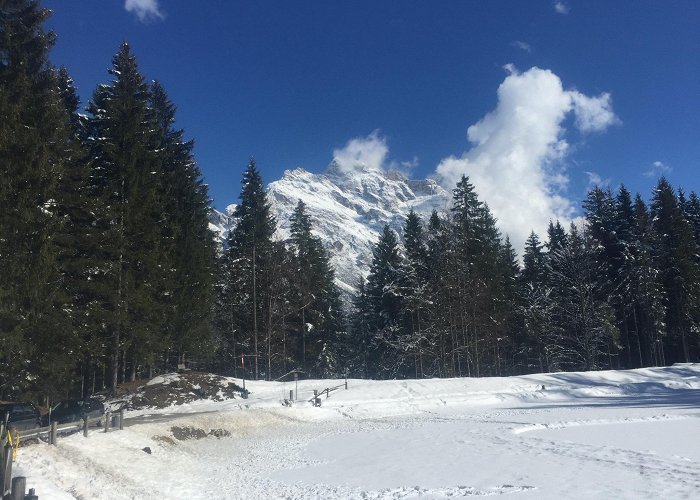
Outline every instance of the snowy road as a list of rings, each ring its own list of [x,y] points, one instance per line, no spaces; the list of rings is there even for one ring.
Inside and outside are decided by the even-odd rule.
[[[144,424],[146,416],[134,416],[133,424],[120,432],[91,434],[88,440],[78,435],[61,440],[57,448],[42,444],[21,449],[18,466],[42,499],[239,498],[399,499],[420,498],[446,498],[504,494],[521,499],[576,498],[700,498],[700,365],[684,365],[671,368],[502,378],[372,382],[351,380],[348,391],[337,391],[317,409],[300,403],[291,408],[282,407],[278,401],[294,387],[280,383],[250,383],[251,399],[220,403],[206,402],[160,411],[158,419]],[[300,381],[299,397],[333,384],[337,381]]]

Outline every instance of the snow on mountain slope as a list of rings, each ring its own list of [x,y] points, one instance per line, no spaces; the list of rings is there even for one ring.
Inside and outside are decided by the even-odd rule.
[[[224,213],[220,212],[214,209],[213,208],[209,216],[209,229],[214,235],[215,240],[217,241],[221,248],[223,248],[228,237],[230,231],[234,225],[233,212],[235,205],[229,205]]]
[[[299,200],[305,202],[313,227],[313,232],[322,240],[329,251],[336,272],[338,284],[345,292],[352,292],[361,276],[366,277],[372,258],[372,250],[385,223],[401,235],[407,213],[412,209],[426,221],[433,210],[443,211],[447,208],[451,195],[433,180],[410,180],[397,171],[385,172],[365,166],[357,166],[351,169],[342,168],[334,161],[323,173],[315,174],[300,168],[285,171],[282,178],[269,184],[268,193],[278,225],[277,237],[283,240],[289,237],[290,217]],[[217,219],[211,222],[219,228],[218,234],[226,234],[231,222],[232,205],[224,215],[219,212],[213,214]]]

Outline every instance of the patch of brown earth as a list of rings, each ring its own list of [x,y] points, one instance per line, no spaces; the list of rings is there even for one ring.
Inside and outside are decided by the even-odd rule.
[[[222,429],[211,429],[208,433],[202,429],[189,426],[184,427],[178,426],[172,426],[171,431],[174,438],[181,441],[192,439],[202,439],[208,436],[213,436],[218,438],[227,437],[231,435],[229,431]]]
[[[187,372],[178,374],[178,378],[169,382],[141,386],[126,404],[129,409],[164,408],[174,405],[180,405],[191,402],[204,399],[216,401],[222,401],[234,398],[241,395],[245,389],[221,376],[200,372]]]

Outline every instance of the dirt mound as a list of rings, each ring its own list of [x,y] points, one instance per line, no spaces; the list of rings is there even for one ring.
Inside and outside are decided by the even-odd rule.
[[[145,385],[140,386],[136,391],[126,402],[126,409],[164,408],[175,405],[180,405],[203,399],[218,401],[228,400],[248,393],[245,389],[232,382],[228,378],[208,373],[196,372],[185,372],[183,373],[174,373],[158,376],[151,380]]]
[[[208,436],[213,436],[219,438],[228,437],[232,434],[228,431],[223,429],[212,429],[207,432],[205,430],[189,426],[185,427],[175,426],[171,428],[172,434],[175,439],[182,441],[192,439],[202,439]]]

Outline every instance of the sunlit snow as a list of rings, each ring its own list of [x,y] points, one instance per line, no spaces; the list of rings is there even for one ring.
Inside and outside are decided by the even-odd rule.
[[[513,499],[610,498],[698,498],[700,483],[700,363],[627,371],[551,374],[501,378],[382,381],[348,380],[348,391],[342,388],[323,396],[320,409],[307,402],[316,390],[343,384],[343,380],[316,380],[293,382],[245,382],[251,397],[220,402],[205,401],[164,409],[129,413],[125,431],[93,432],[88,439],[75,435],[61,439],[56,447],[41,443],[21,448],[14,472],[24,474],[41,499],[101,498],[236,499],[261,498],[385,499],[444,498],[507,494]],[[185,429],[197,430],[202,438],[182,440],[176,436]],[[291,408],[281,404],[291,391],[298,391],[298,399]]]

